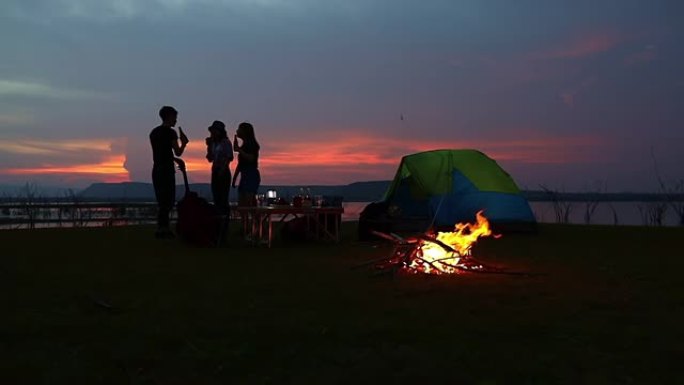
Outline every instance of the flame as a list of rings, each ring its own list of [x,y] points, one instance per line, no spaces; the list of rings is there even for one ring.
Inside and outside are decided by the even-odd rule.
[[[471,251],[473,246],[480,237],[485,237],[492,236],[499,239],[500,235],[493,235],[488,221],[481,210],[476,215],[477,222],[473,224],[469,223],[459,223],[455,225],[455,231],[451,232],[439,232],[435,238],[437,242],[426,240],[422,240],[415,256],[410,262],[409,266],[409,270],[416,272],[421,272],[429,274],[448,274],[457,273],[459,269],[465,268],[467,260],[471,255]],[[453,250],[447,250],[443,245]]]

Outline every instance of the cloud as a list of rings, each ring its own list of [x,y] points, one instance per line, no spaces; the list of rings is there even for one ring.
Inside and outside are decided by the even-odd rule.
[[[19,111],[17,112],[0,113],[0,125],[15,126],[22,125],[26,125],[30,124],[34,122],[35,118],[32,114],[28,112]]]
[[[63,156],[72,153],[76,154],[91,153],[108,153],[116,143],[121,141],[121,139],[78,139],[56,140],[24,139],[5,139],[0,141],[0,152],[24,155],[38,155]]]
[[[446,138],[442,140],[412,139],[373,134],[369,130],[347,131],[328,134],[313,135],[305,141],[262,143],[260,164],[263,184],[343,184],[364,180],[387,180],[393,177],[401,157],[416,152],[440,149],[475,149],[480,150],[509,170],[530,169],[601,163],[611,156],[607,141],[597,136],[552,136],[537,130],[513,130],[494,139],[454,140]],[[130,147],[124,139],[107,139],[85,140],[63,141],[32,140],[28,141],[0,141],[0,152],[19,154],[28,165],[0,168],[0,175],[16,179],[22,177],[59,178],[64,183],[85,182],[120,182],[134,180],[150,182],[151,159],[149,146]],[[209,183],[210,165],[204,157],[204,144],[194,140],[183,157],[186,161],[190,180],[194,182]],[[88,152],[87,159],[70,160],[68,154]],[[141,160],[134,164],[126,164],[135,156]]]
[[[545,47],[538,49],[513,53],[507,52],[503,54],[469,54],[449,55],[446,60],[449,66],[465,73],[478,74],[485,80],[480,86],[498,92],[503,88],[519,86],[535,82],[546,82],[579,75],[581,65],[575,61],[562,59],[585,59],[604,52],[610,51],[627,40],[627,36],[611,31],[582,33],[579,37],[567,39],[561,38]],[[563,91],[561,97],[567,105],[573,105],[576,91]]]
[[[55,19],[65,18],[80,19],[92,21],[112,21],[139,18],[157,18],[167,16],[175,16],[186,15],[191,11],[201,11],[211,14],[224,11],[228,14],[257,11],[261,12],[268,11],[279,13],[285,11],[302,13],[311,11],[313,7],[335,7],[339,10],[350,9],[346,1],[336,0],[329,0],[324,3],[313,0],[96,0],[39,0],[35,1],[9,0],[7,4],[0,5],[0,10],[4,9],[4,13],[15,18],[32,20],[38,22]]]
[[[57,88],[50,85],[36,82],[27,82],[11,80],[6,80],[0,79],[0,97],[7,96],[17,96],[72,100],[77,99],[104,99],[108,98],[107,94],[96,92],[64,88]]]
[[[492,139],[456,140],[447,138],[434,140],[405,138],[396,136],[376,134],[370,129],[330,130],[317,134],[308,134],[305,139],[272,138],[263,142],[259,162],[264,184],[341,184],[364,180],[391,179],[402,157],[412,153],[440,149],[478,149],[494,159],[510,165],[584,164],[599,161],[606,157],[606,141],[597,136],[553,136],[540,130],[508,130],[506,135]],[[131,141],[126,150],[126,167],[133,180],[149,182],[151,166],[150,144]],[[189,179],[193,182],[208,183],[210,178],[210,165],[205,158],[206,148],[203,141],[192,140],[182,157],[186,162]]]
[[[596,32],[587,34],[570,40],[548,50],[536,53],[531,56],[542,59],[571,59],[582,58],[605,52],[610,50],[623,42],[626,39],[615,32],[609,32]]]
[[[563,91],[559,95],[564,104],[572,109],[575,105],[575,101],[578,94],[589,88],[597,81],[593,77],[585,79],[578,84]]]
[[[109,156],[96,163],[87,163],[71,165],[45,164],[33,167],[16,168],[0,169],[0,174],[13,175],[48,175],[52,176],[56,174],[66,176],[67,179],[75,179],[79,177],[88,176],[94,179],[109,182],[122,182],[130,180],[128,172],[123,166],[126,157],[122,154],[118,155]]]
[[[37,176],[48,179],[61,178],[63,182],[86,178],[91,181],[121,182],[130,180],[130,175],[124,167],[125,155],[119,151],[125,146],[125,139],[81,139],[59,140],[35,139],[2,139],[0,143],[0,155],[4,155],[5,160],[3,165],[0,169],[0,175],[14,179],[20,177]]]
[[[643,49],[639,51],[632,53],[628,55],[624,58],[623,63],[627,66],[633,66],[646,64],[654,61],[658,58],[658,53],[656,47],[652,45],[648,45]]]
[[[588,163],[602,159],[605,141],[595,136],[578,136],[558,137],[546,136],[536,132],[519,133],[520,137],[501,138],[493,140],[421,140],[375,135],[357,132],[348,132],[343,134],[328,134],[324,137],[312,138],[304,142],[286,143],[279,142],[277,146],[264,145],[260,162],[265,181],[275,180],[279,183],[308,184],[324,181],[328,183],[347,183],[356,181],[364,177],[368,179],[388,179],[392,177],[402,156],[417,152],[439,149],[449,149],[468,148],[482,151],[494,159],[509,164],[557,164]]]

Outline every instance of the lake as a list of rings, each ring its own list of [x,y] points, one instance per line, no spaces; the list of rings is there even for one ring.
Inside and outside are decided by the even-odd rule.
[[[85,209],[69,209],[68,203],[63,208],[44,209],[34,214],[34,227],[108,226],[117,226],[131,224],[155,223],[156,209],[153,202],[140,207],[113,208],[109,207],[92,207]],[[588,223],[604,225],[628,225],[632,226],[651,225],[657,222],[658,210],[663,205],[656,202],[599,202],[590,216]],[[0,212],[0,229],[29,228],[28,223],[19,223],[27,220],[28,215],[21,209],[11,209],[3,208]],[[538,222],[543,223],[559,223],[557,216],[558,207],[553,202],[539,201],[534,201],[529,203]],[[567,223],[576,224],[587,224],[586,218],[587,206],[584,202],[563,202],[562,210],[569,211]],[[358,219],[361,212],[369,202],[342,202],[346,212],[342,215],[342,221],[354,221]],[[678,226],[679,218],[671,207],[666,207],[661,217],[662,226]]]
[[[617,225],[629,225],[634,226],[649,225],[648,217],[657,211],[658,202],[599,202],[590,218],[589,224],[614,225],[617,218]],[[539,201],[530,202],[531,208],[538,222],[543,223],[558,223],[553,202]],[[562,202],[569,206],[568,223],[577,224],[585,224],[585,214],[587,210],[586,204],[582,202]],[[359,214],[369,202],[345,202],[343,205],[345,209],[343,220],[358,220]],[[662,226],[677,226],[679,219],[671,207],[667,207],[663,215]]]

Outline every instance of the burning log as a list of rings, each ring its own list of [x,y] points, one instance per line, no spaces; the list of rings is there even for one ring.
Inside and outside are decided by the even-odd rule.
[[[487,220],[480,210],[476,216],[477,223],[456,223],[454,232],[440,232],[436,234],[419,234],[414,237],[405,238],[393,233],[388,234],[376,231],[371,232],[379,237],[393,242],[395,246],[390,257],[382,258],[366,262],[356,267],[373,265],[384,272],[406,271],[412,273],[441,274],[453,274],[462,271],[513,274],[520,273],[506,272],[486,265],[474,259],[471,255],[472,247],[480,237],[492,236],[497,239],[501,236],[492,233]]]

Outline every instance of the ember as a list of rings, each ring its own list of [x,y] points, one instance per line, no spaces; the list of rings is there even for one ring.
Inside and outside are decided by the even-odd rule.
[[[498,239],[501,235],[494,235],[485,216],[479,211],[476,215],[476,223],[457,223],[453,232],[438,232],[436,236],[432,234],[422,234],[416,237],[403,238],[395,234],[386,234],[378,232],[373,232],[377,235],[395,242],[396,246],[391,257],[381,260],[383,261],[375,266],[380,269],[400,269],[412,273],[441,274],[453,274],[463,270],[470,271],[484,271],[487,267],[473,259],[471,254],[472,248],[479,238],[491,236]]]

